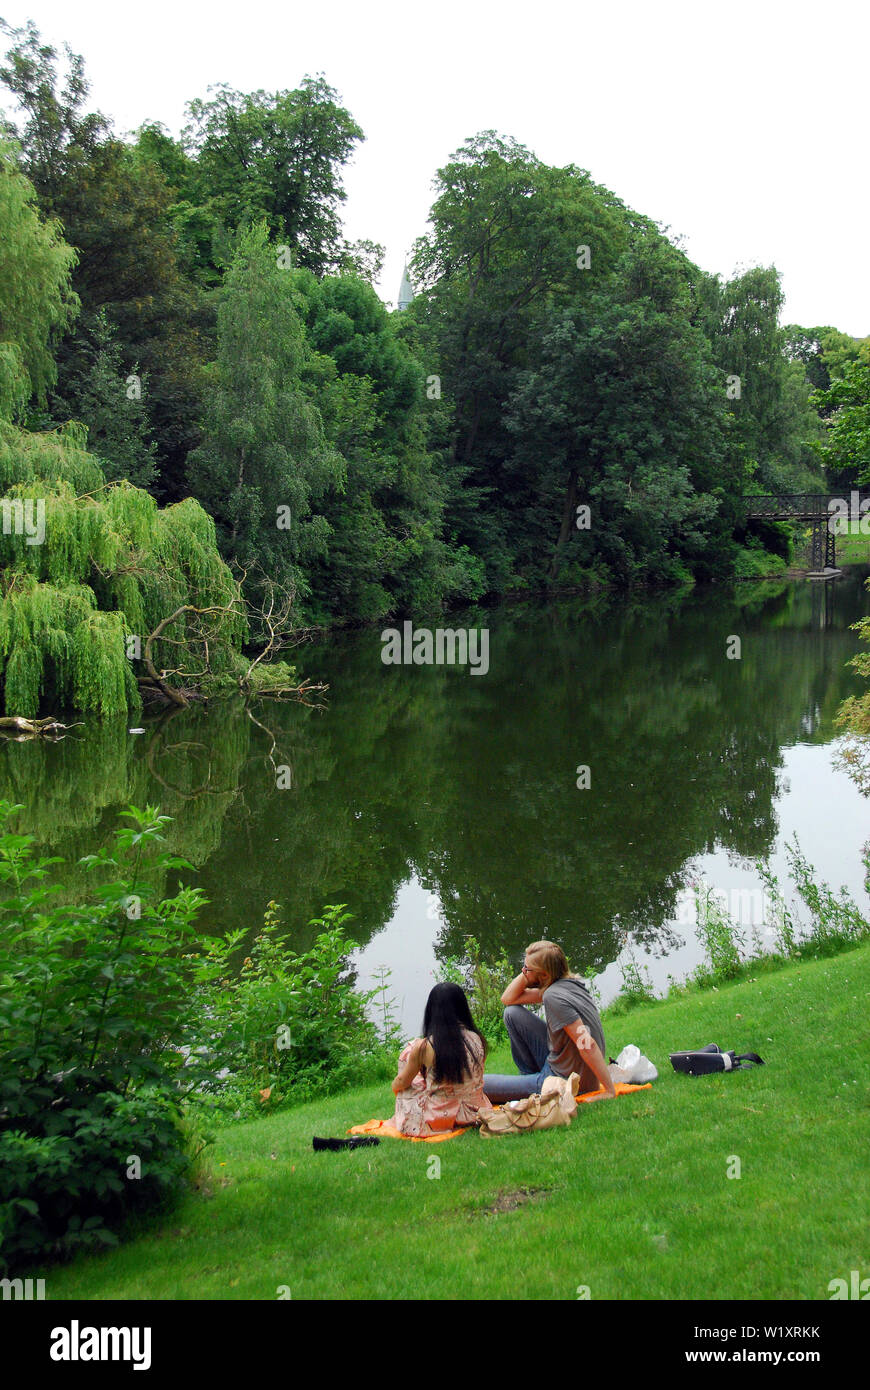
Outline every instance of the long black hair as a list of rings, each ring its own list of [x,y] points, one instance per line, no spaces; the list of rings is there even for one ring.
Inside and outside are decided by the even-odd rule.
[[[485,1058],[487,1048],[486,1041],[474,1022],[464,990],[455,983],[441,983],[432,988],[426,1004],[422,1033],[430,1042],[435,1054],[434,1080],[446,1083],[461,1084],[476,1060],[468,1037],[463,1034],[462,1029],[475,1034],[482,1040]]]

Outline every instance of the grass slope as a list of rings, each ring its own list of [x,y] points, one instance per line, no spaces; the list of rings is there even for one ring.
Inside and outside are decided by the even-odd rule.
[[[593,1299],[827,1299],[830,1279],[870,1270],[868,1227],[868,1009],[870,945],[834,958],[792,966],[751,980],[639,1008],[607,1023],[608,1051],[636,1042],[661,1073],[652,1090],[582,1107],[568,1129],[491,1141],[472,1131],[459,1140],[433,1145],[383,1141],[378,1148],[314,1154],[312,1134],[340,1135],[353,1123],[390,1112],[388,1087],[367,1088],[219,1132],[204,1193],[191,1193],[160,1229],[141,1234],[115,1250],[47,1271],[49,1299],[275,1299],[283,1285],[294,1299],[576,1299],[582,1285]],[[755,1070],[700,1078],[679,1077],[670,1067],[667,1052],[714,1042],[737,1051],[758,1050],[769,1065]],[[492,1069],[512,1069],[502,1053],[492,1055]],[[740,1159],[741,1177],[727,1178],[733,1155]]]

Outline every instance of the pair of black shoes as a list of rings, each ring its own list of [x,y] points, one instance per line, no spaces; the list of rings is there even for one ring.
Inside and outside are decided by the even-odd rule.
[[[346,1149],[351,1149],[379,1145],[380,1139],[375,1136],[358,1135],[347,1138],[327,1138],[313,1137],[312,1142],[314,1151],[336,1151]]]
[[[733,1051],[724,1052],[715,1044],[711,1044],[701,1049],[679,1052],[670,1055],[670,1061],[675,1071],[694,1076],[741,1069],[751,1069],[751,1064],[764,1065],[763,1059],[756,1053],[737,1054]]]

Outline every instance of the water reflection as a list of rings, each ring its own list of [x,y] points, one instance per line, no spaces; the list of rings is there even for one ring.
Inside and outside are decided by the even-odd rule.
[[[210,903],[201,920],[204,932],[256,927],[270,898],[280,902],[300,948],[311,940],[306,923],[327,902],[346,902],[354,915],[354,935],[364,947],[386,928],[390,941],[411,941],[394,981],[399,994],[424,987],[434,955],[457,954],[469,933],[489,952],[520,954],[527,941],[549,935],[562,941],[574,966],[587,974],[603,972],[628,942],[658,958],[680,945],[674,921],[689,862],[720,852],[737,860],[768,854],[776,843],[784,750],[797,743],[819,745],[827,779],[835,709],[862,684],[845,663],[859,648],[850,626],[868,608],[860,572],[850,571],[834,585],[784,584],[630,601],[531,603],[460,615],[454,626],[488,625],[491,667],[485,679],[451,667],[383,666],[379,632],[371,628],[300,649],[300,668],[331,686],[325,713],[296,705],[257,706],[254,719],[239,704],[219,703],[148,724],[141,738],[116,725],[89,725],[56,745],[6,743],[0,746],[1,794],[26,805],[18,825],[34,832],[44,848],[72,860],[107,841],[125,804],[153,802],[173,818],[169,847],[190,859]],[[71,896],[87,891],[83,873],[72,868],[63,879]],[[727,659],[729,638],[740,636],[740,660]],[[581,765],[591,770],[588,790],[576,786]],[[845,798],[856,825],[862,809]]]

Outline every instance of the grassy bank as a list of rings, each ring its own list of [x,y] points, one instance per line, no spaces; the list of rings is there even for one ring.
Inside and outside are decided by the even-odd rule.
[[[757,978],[634,1009],[607,1022],[608,1051],[635,1041],[659,1067],[653,1089],[582,1107],[569,1129],[488,1142],[473,1133],[439,1146],[384,1141],[376,1149],[314,1154],[312,1134],[342,1134],[350,1124],[390,1112],[388,1087],[367,1088],[219,1132],[204,1185],[163,1223],[108,1254],[78,1258],[72,1265],[41,1270],[49,1299],[275,1299],[283,1287],[294,1299],[521,1298],[574,1300],[583,1286],[593,1299],[765,1298],[828,1299],[828,1282],[853,1270],[869,1273],[867,1141],[870,944],[835,957],[784,968]],[[669,1066],[668,1051],[711,1043],[761,1053],[768,1065],[752,1071],[698,1078],[679,1076]],[[505,1053],[491,1057],[492,1069],[511,1069]]]
[[[850,534],[848,535],[838,535],[836,539],[836,557],[838,566],[849,564],[870,564],[870,537],[858,534]]]

